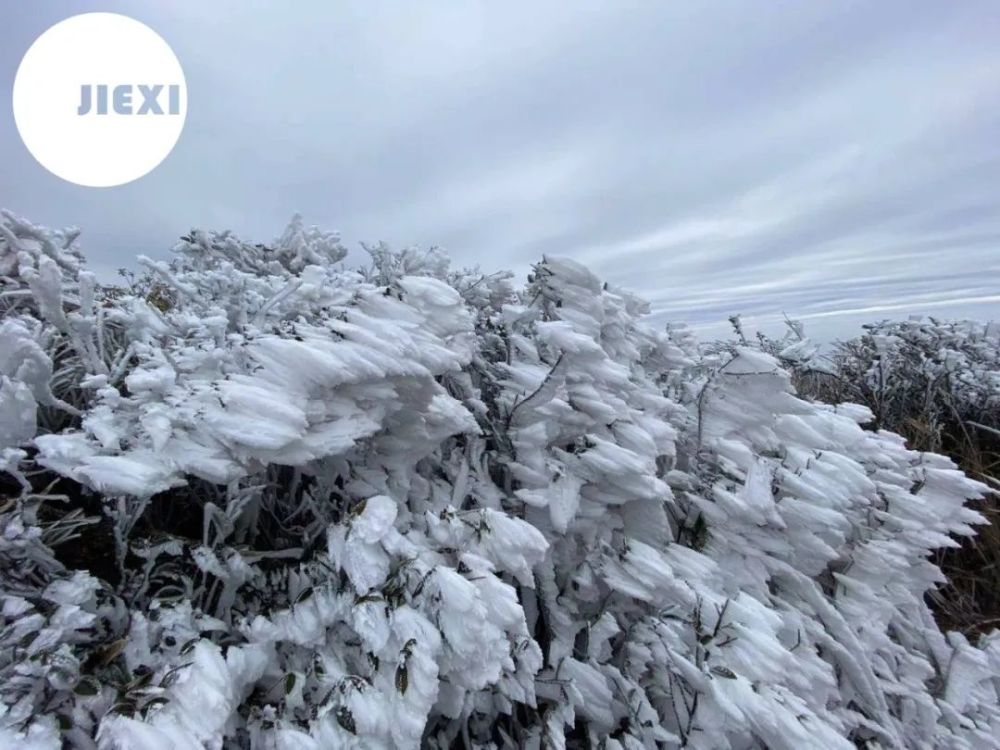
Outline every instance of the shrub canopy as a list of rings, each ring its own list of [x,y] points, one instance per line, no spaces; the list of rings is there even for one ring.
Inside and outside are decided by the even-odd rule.
[[[999,736],[1000,642],[990,634],[976,644],[938,628],[923,598],[943,577],[928,556],[983,520],[964,504],[987,490],[940,455],[909,450],[895,433],[861,429],[873,416],[865,406],[813,404],[796,396],[786,368],[757,347],[736,345],[705,352],[681,326],[659,330],[642,321],[647,305],[571,261],[545,257],[521,288],[510,274],[452,270],[442,254],[370,248],[371,267],[349,271],[338,238],[295,221],[271,246],[248,244],[227,233],[191,232],[168,264],[143,259],[147,274],[123,288],[102,288],[85,268],[73,232],[51,232],[5,213],[0,224],[0,463],[9,492],[1,515],[0,744],[36,748],[404,747],[801,748],[995,747]]]

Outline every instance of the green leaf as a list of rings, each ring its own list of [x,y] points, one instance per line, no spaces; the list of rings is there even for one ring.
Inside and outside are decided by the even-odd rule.
[[[168,698],[164,696],[157,696],[147,701],[144,707],[144,710],[148,710],[153,707],[165,704],[169,702]]]
[[[408,670],[405,662],[397,668],[395,675],[395,686],[400,693],[404,695],[408,687]]]
[[[726,667],[719,666],[715,666],[711,668],[711,672],[722,677],[729,679],[737,679],[737,675],[733,671]]]
[[[148,686],[152,679],[154,673],[150,671],[136,677],[129,685],[129,691],[140,690]]]
[[[95,681],[90,678],[83,678],[74,688],[74,693],[81,696],[93,696],[99,694],[99,686]]]
[[[107,666],[114,662],[119,657],[123,651],[127,642],[125,638],[122,638],[100,647],[95,653],[100,665]]]
[[[339,706],[336,711],[336,718],[340,726],[352,734],[356,734],[356,725],[351,711],[345,706]]]
[[[160,687],[167,688],[177,679],[181,670],[191,665],[193,662],[187,662],[174,667],[164,675],[160,682]]]
[[[125,700],[114,705],[112,709],[113,712],[119,714],[129,717],[133,717],[137,707],[132,703]]]

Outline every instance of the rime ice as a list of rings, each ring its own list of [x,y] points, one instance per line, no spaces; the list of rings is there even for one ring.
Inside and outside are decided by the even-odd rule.
[[[812,404],[798,397],[778,360],[751,347],[701,348],[683,328],[654,329],[642,320],[647,305],[569,260],[543,258],[521,290],[505,275],[451,269],[443,255],[372,247],[370,267],[348,271],[337,237],[295,221],[269,246],[244,243],[228,233],[191,232],[170,263],[142,260],[150,275],[133,289],[101,290],[83,268],[73,232],[51,232],[5,213],[0,221],[0,469],[19,495],[0,511],[0,669],[0,746],[39,748],[329,748],[504,747],[709,748],[998,747],[1000,644],[994,633],[975,643],[937,627],[923,597],[942,577],[928,555],[983,522],[965,503],[986,490],[940,456],[908,450],[897,435],[862,430],[866,408]],[[70,550],[81,536],[103,539],[107,565],[71,571],[52,552]],[[92,498],[101,538],[73,502]],[[802,345],[786,356],[810,357]]]

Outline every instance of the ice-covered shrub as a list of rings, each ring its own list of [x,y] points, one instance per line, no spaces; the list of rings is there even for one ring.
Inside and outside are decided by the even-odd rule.
[[[19,746],[127,748],[192,747],[837,747],[994,746],[999,729],[1000,643],[989,636],[977,645],[938,630],[923,598],[942,578],[927,556],[982,520],[964,504],[985,490],[941,456],[908,450],[892,433],[864,431],[865,407],[817,405],[798,398],[778,360],[748,345],[703,352],[683,328],[657,330],[643,322],[645,304],[570,261],[546,258],[518,290],[510,275],[451,270],[443,254],[371,248],[371,267],[349,271],[338,238],[295,222],[272,246],[246,244],[226,233],[191,232],[169,264],[143,260],[152,280],[141,289],[105,291],[83,270],[72,233],[51,233],[5,214],[0,242],[2,329],[0,433],[10,499],[3,508],[2,740]],[[105,546],[78,554],[100,537]]]
[[[758,335],[755,345],[776,355],[789,368],[800,394],[827,403],[855,402],[865,405],[874,413],[870,428],[891,430],[904,436],[911,447],[943,453],[953,458],[964,471],[1000,490],[1000,324],[913,317],[903,321],[887,321],[865,326],[862,335],[836,343],[822,352],[804,336],[801,325],[789,321],[789,334],[780,341]],[[1000,528],[997,523],[997,495],[995,491],[976,506],[994,523],[979,529],[977,537],[964,540],[961,549],[940,551],[937,559],[949,578],[948,586],[932,594],[938,619],[970,634],[991,630],[1000,619]],[[737,336],[742,333],[737,321]]]
[[[903,433],[915,446],[967,458],[986,448],[994,455],[1000,431],[1000,324],[964,320],[950,321],[914,316],[906,320],[881,322],[864,326],[862,335],[833,343],[825,352],[805,337],[800,323],[788,320],[789,332],[781,339],[771,339],[758,333],[753,345],[779,358],[792,372],[802,390],[808,395],[830,403],[851,401],[867,405],[873,412],[872,426]],[[744,336],[738,318],[734,318],[737,336]]]

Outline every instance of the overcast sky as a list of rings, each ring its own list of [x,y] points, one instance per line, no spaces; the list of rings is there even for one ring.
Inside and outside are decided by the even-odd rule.
[[[295,211],[311,223],[340,231],[348,245],[382,239],[396,246],[443,246],[459,264],[524,271],[544,253],[569,256],[650,300],[659,319],[685,320],[714,333],[732,312],[764,326],[788,313],[821,338],[851,335],[861,322],[916,313],[1000,319],[1000,1],[960,2],[575,2],[247,2],[35,2],[4,2],[0,69],[10,88],[20,57],[42,30],[70,15],[89,10],[119,11],[149,24],[171,44],[185,70],[190,98],[185,130],[171,156],[152,173],[132,184],[110,189],[77,188],[49,174],[30,157],[17,135],[8,103],[0,120],[0,204],[43,224],[80,226],[91,265],[107,278],[139,253],[165,258],[176,237],[194,226],[234,230],[254,242],[275,238]]]

